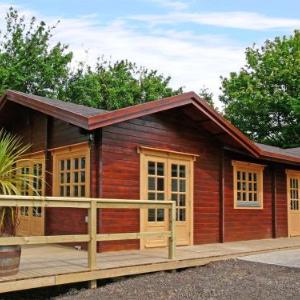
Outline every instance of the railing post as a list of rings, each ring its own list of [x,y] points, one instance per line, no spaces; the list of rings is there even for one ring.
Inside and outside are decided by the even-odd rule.
[[[168,246],[169,244],[168,255],[169,259],[174,259],[176,255],[176,202],[173,201],[171,208],[169,210],[169,230],[171,233],[170,238],[169,236],[169,241]]]
[[[88,210],[88,231],[90,239],[89,243],[88,244],[88,266],[91,271],[96,269],[97,267],[96,257],[97,255],[97,206],[97,202],[91,199],[90,203],[90,207]],[[97,281],[92,279],[89,283],[89,287],[92,288],[97,288]]]

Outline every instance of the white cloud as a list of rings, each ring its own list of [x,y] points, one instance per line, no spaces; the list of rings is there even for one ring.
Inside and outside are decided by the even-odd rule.
[[[199,35],[195,35],[189,32],[177,32],[172,31],[163,33],[147,34],[128,28],[124,22],[117,21],[105,26],[93,26],[93,21],[87,23],[87,20],[75,19],[70,20],[62,19],[61,23],[56,31],[56,39],[69,43],[71,48],[75,54],[75,58],[79,60],[88,60],[88,62],[93,63],[97,57],[103,54],[114,59],[122,59],[126,58],[139,64],[147,67],[157,69],[166,75],[172,75],[172,85],[175,87],[184,86],[186,90],[193,90],[197,92],[204,85],[213,91],[215,95],[219,95],[220,75],[226,75],[231,71],[236,70],[242,65],[244,53],[244,49],[230,44],[222,38],[218,40],[217,36]],[[88,48],[88,55],[84,52]]]
[[[208,25],[222,27],[241,29],[256,30],[285,29],[295,29],[300,28],[300,19],[284,18],[271,17],[252,12],[234,11],[232,12],[212,12],[202,13],[180,12],[173,12],[162,15],[146,15],[132,16],[131,19],[146,22],[152,25],[175,23],[192,23],[202,25]]]
[[[172,10],[184,10],[188,8],[189,6],[189,5],[186,0],[185,2],[182,1],[164,0],[150,0],[150,1],[159,5],[163,7],[170,8]]]

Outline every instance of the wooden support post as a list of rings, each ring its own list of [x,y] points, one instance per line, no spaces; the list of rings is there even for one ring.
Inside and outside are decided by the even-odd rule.
[[[225,198],[224,192],[225,190],[225,161],[224,163],[225,157],[224,152],[224,148],[222,148],[220,157],[219,174],[219,205],[220,209],[219,218],[219,241],[224,244],[225,238],[225,202],[224,204]]]
[[[171,207],[169,210],[169,230],[171,233],[170,238],[169,236],[169,241],[168,246],[169,244],[168,255],[169,259],[175,259],[176,253],[176,204],[177,203],[173,202]]]
[[[90,240],[88,246],[88,266],[91,271],[96,269],[97,267],[96,257],[97,255],[97,202],[92,200],[90,202],[90,207],[88,210],[88,229]],[[97,280],[93,280],[89,282],[89,287],[93,289],[98,287],[97,286]]]
[[[271,170],[272,174],[271,172],[272,180],[271,178],[272,192],[272,236],[273,238],[277,238],[277,205],[276,201],[277,195],[277,184],[276,171],[276,167],[273,166]]]

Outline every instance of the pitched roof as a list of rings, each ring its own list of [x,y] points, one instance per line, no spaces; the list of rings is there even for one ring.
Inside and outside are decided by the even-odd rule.
[[[0,110],[7,100],[8,100],[41,112],[54,117],[64,120],[80,127],[86,128],[88,118],[96,115],[100,115],[106,113],[107,111],[73,103],[39,96],[20,92],[16,91],[8,90],[2,97],[0,100]]]
[[[207,120],[217,126],[220,130],[228,135],[239,145],[255,157],[266,159],[272,159],[296,164],[300,164],[300,148],[286,149],[260,144],[254,143],[239,130],[223,117],[209,106],[206,102],[193,92],[184,93],[180,95],[166,98],[145,103],[112,111],[108,111],[48,98],[32,95],[10,90],[8,90],[0,99],[0,111],[7,101],[11,101],[65,121],[87,130],[92,130],[110,125],[135,118],[179,107],[191,106],[207,118]]]
[[[292,148],[286,149],[287,152],[294,155],[299,156],[300,156],[300,147],[296,147],[298,148]]]
[[[266,152],[275,153],[281,155],[286,155],[293,156],[297,158],[300,158],[300,147],[298,148],[288,148],[286,149],[274,146],[259,143],[255,143],[259,148]]]

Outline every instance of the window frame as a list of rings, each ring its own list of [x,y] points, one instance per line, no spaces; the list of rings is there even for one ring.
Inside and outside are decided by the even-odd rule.
[[[263,181],[265,165],[258,164],[241,161],[237,161],[233,160],[232,162],[233,170],[233,182],[234,204],[234,209],[264,209],[264,190]],[[254,172],[252,173],[257,173],[257,195],[258,199],[257,201],[257,205],[255,205],[254,201],[248,201],[238,200],[238,196],[237,183],[238,182],[237,175],[238,171],[243,172],[249,173]],[[248,198],[248,192],[248,186],[246,192]],[[247,186],[249,180],[246,178]]]
[[[85,197],[79,196],[74,196],[71,194],[67,197],[85,198],[90,196],[90,149],[88,143],[83,144],[71,145],[51,150],[52,157],[53,163],[53,186],[52,190],[53,192],[53,196],[64,197],[60,195],[60,167],[59,165],[61,160],[65,160],[69,159],[71,160],[80,156],[85,156]],[[70,173],[71,178],[73,173],[72,170],[73,168],[71,166]],[[73,181],[71,179],[70,183]]]

